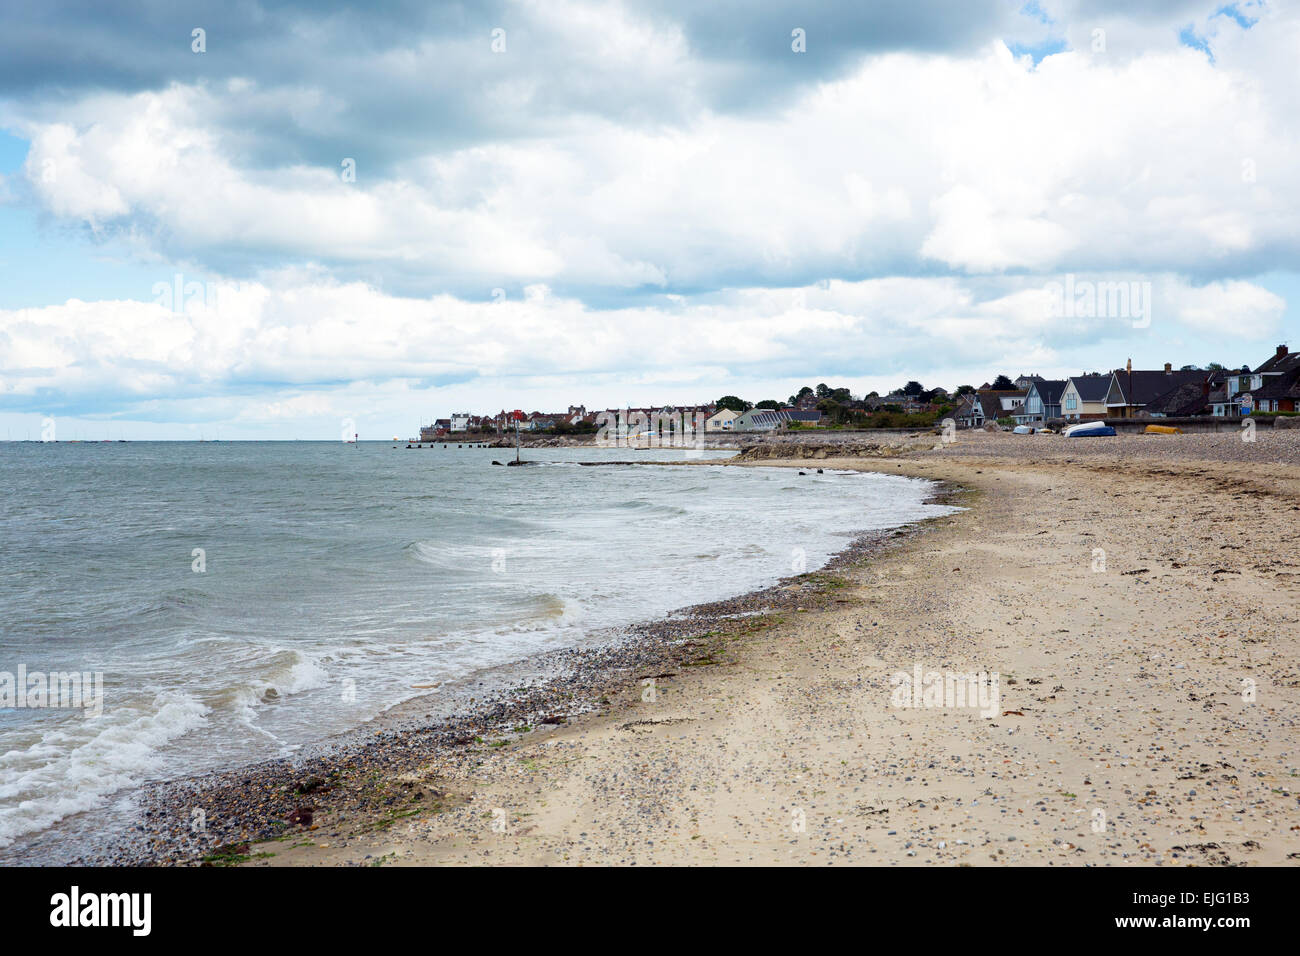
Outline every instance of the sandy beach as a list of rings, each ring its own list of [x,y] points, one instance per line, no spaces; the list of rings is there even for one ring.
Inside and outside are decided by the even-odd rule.
[[[756,462],[766,466],[872,469],[939,480],[960,488],[949,501],[965,508],[823,577],[820,596],[728,632],[698,635],[671,670],[623,680],[594,713],[464,743],[367,785],[391,794],[382,812],[328,797],[359,784],[342,776],[304,798],[315,818],[273,840],[235,848],[246,865],[658,864],[1281,865],[1300,857],[1296,742],[1300,700],[1296,587],[1300,577],[1300,445],[1293,432],[1269,433],[1250,446],[1231,434],[1068,442],[1053,436],[963,435],[950,447],[922,437],[895,457]],[[922,671],[998,673],[997,714],[987,718],[971,707],[893,707],[891,675]]]

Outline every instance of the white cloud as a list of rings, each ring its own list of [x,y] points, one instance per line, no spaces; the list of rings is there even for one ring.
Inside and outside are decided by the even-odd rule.
[[[392,297],[360,283],[340,284],[288,273],[280,285],[247,284],[219,295],[211,308],[192,301],[185,312],[135,301],[81,302],[0,312],[0,392],[11,405],[44,401],[51,393],[73,402],[108,394],[119,407],[210,396],[233,399],[246,390],[326,395],[347,390],[337,383],[420,381],[430,383],[563,381],[656,382],[669,386],[696,382],[706,394],[716,390],[716,375],[759,377],[803,376],[809,366],[842,370],[841,374],[917,364],[939,351],[956,367],[983,368],[1005,355],[1031,355],[1073,367],[1072,350],[1131,338],[1132,322],[1126,317],[1064,321],[1051,317],[1045,287],[1030,279],[1004,280],[996,290],[978,295],[965,283],[952,278],[835,281],[794,289],[746,289],[637,307],[599,311],[535,285],[524,298],[493,303],[469,302],[448,296],[420,299]],[[1277,295],[1238,280],[1195,287],[1170,275],[1158,280],[1151,320],[1163,336],[1230,327],[1236,335],[1265,339],[1275,333],[1284,307]],[[255,395],[236,416],[261,420],[331,410],[324,398],[291,401]]]
[[[1157,302],[1182,324],[1203,332],[1223,334],[1230,331],[1233,335],[1244,334],[1256,339],[1268,339],[1279,334],[1287,303],[1279,296],[1259,286],[1243,281],[1214,282],[1198,287],[1168,281],[1162,284]]]
[[[1226,327],[1249,345],[1279,333],[1286,303],[1250,280],[1300,257],[1300,59],[1300,21],[1283,3],[1249,7],[1262,21],[1250,31],[1200,5],[1171,0],[1150,16],[1109,0],[1043,0],[1072,50],[1031,63],[994,39],[973,55],[885,52],[760,108],[711,112],[694,84],[727,62],[701,59],[672,19],[574,2],[565,5],[575,58],[591,68],[588,90],[570,63],[559,91],[530,62],[527,30],[510,32],[510,54],[491,60],[487,99],[507,115],[540,117],[525,130],[492,138],[490,123],[451,146],[400,131],[309,166],[301,158],[358,122],[346,83],[313,85],[299,74],[279,86],[251,77],[4,105],[6,121],[31,140],[24,187],[54,219],[115,237],[136,257],[245,279],[212,309],[182,310],[140,301],[78,302],[0,312],[0,398],[14,408],[45,403],[252,423],[332,420],[365,405],[396,408],[434,390],[460,406],[500,405],[506,393],[582,400],[681,400],[813,374],[855,376],[863,392],[927,370],[977,384],[1002,370],[1076,371],[1085,360],[1117,365],[1139,340],[1152,352],[1188,336],[1200,348]],[[1046,284],[1067,274],[1153,283],[1152,326],[1138,331],[1122,317],[1061,323],[1048,314]],[[346,65],[350,83],[416,84],[433,61],[474,62],[490,55],[450,39],[413,37],[409,45]],[[1184,20],[1211,43],[1214,59],[1177,41]],[[268,117],[285,117],[283,157],[268,146]],[[358,163],[355,184],[338,175],[347,155]],[[1106,30],[1106,50],[1091,50],[1091,29]],[[481,302],[498,286],[509,292],[503,303]],[[596,99],[628,101],[622,117]],[[1012,38],[1029,43],[1038,27],[1029,23]],[[1187,354],[1185,361],[1254,358]],[[652,117],[645,104],[672,101]]]
[[[1298,154],[1289,51],[1262,27],[1246,32],[1227,19],[1220,64],[1182,46],[1120,60],[1084,50],[1047,57],[1036,68],[998,43],[970,58],[892,54],[871,58],[849,77],[814,88],[796,104],[765,116],[698,113],[692,121],[668,128],[574,117],[548,137],[411,156],[390,178],[377,179],[360,156],[356,184],[342,183],[337,168],[286,165],[268,170],[243,166],[213,117],[229,117],[231,90],[181,86],[127,97],[105,94],[67,108],[64,116],[28,119],[33,144],[26,175],[50,211],[100,227],[113,221],[152,231],[161,252],[220,268],[238,255],[261,261],[321,261],[343,271],[425,283],[425,289],[487,290],[508,283],[545,282],[570,288],[703,287],[879,273],[883,268],[924,273],[937,263],[958,273],[1125,267],[1193,272],[1239,269],[1254,256],[1299,249],[1300,183],[1288,175]],[[40,178],[48,160],[59,172],[52,182]]]

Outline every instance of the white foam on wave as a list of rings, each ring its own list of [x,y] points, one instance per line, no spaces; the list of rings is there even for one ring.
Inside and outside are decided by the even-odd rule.
[[[148,706],[106,708],[102,717],[90,719],[71,713],[56,728],[44,733],[39,743],[0,755],[0,847],[7,846],[20,836],[43,829],[72,814],[100,805],[108,794],[137,784],[152,770],[159,766],[158,749],[207,723],[208,708],[193,697],[173,690],[158,694]]]
[[[275,657],[287,656],[288,660],[274,665],[266,676],[255,678],[235,688],[233,705],[241,723],[279,743],[284,743],[278,737],[258,725],[257,719],[260,708],[287,697],[326,686],[330,675],[318,660],[295,650],[276,647],[267,650]]]

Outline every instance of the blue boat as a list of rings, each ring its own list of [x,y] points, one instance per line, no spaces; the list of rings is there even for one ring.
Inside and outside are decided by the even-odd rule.
[[[1099,421],[1076,424],[1068,427],[1063,432],[1064,437],[1082,437],[1115,436],[1116,432],[1114,428]]]

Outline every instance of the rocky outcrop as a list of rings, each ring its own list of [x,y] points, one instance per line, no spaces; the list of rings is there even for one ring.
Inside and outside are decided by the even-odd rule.
[[[894,457],[902,450],[899,446],[885,443],[838,442],[832,443],[761,443],[742,450],[733,460],[811,459],[866,457]]]
[[[521,436],[519,443],[521,447],[537,448],[542,447],[567,447],[590,446],[594,445],[594,434],[585,436]],[[496,438],[488,442],[488,447],[497,448],[515,448],[515,439],[512,435],[505,438]]]
[[[1300,417],[1287,415],[1278,415],[1274,420],[1274,427],[1281,429],[1295,429],[1300,428]]]

